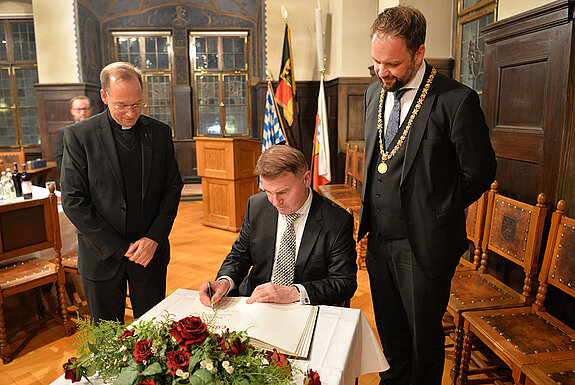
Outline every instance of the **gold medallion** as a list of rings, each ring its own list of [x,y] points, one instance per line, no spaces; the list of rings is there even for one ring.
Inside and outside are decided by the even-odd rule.
[[[385,162],[381,162],[378,166],[378,172],[381,174],[385,174],[387,172],[388,168],[387,164]]]

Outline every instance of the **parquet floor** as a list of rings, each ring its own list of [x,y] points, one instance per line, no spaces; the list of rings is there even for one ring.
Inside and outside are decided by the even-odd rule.
[[[34,297],[27,293],[7,298],[5,305],[6,323],[10,338],[19,346],[17,354],[11,363],[4,365],[0,362],[0,385],[48,385],[62,374],[62,364],[75,353],[74,336],[65,337],[61,326],[53,319],[48,321],[40,327],[32,328],[29,333],[10,334],[10,326],[21,325],[35,319]],[[178,288],[199,289],[200,284],[207,279],[213,279],[223,259],[228,252],[238,234],[201,225],[203,217],[203,205],[201,201],[183,201],[180,205],[177,218],[170,236],[172,251],[168,274],[167,294],[170,294]],[[374,319],[367,273],[364,269],[358,272],[358,289],[351,302],[352,307],[362,309],[375,331]],[[360,377],[359,385],[378,385],[379,379],[377,374],[370,374]],[[50,302],[53,296],[48,293],[44,297]],[[444,376],[444,384],[449,383],[446,376]],[[56,304],[49,302],[51,308]],[[446,367],[450,366],[448,361]]]

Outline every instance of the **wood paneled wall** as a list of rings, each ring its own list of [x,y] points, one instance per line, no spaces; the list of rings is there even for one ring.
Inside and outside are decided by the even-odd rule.
[[[92,102],[94,114],[104,110],[104,105],[100,98],[99,89],[99,85],[84,83],[75,83],[71,84],[35,84],[39,128],[41,141],[41,158],[49,160],[54,160],[54,145],[57,129],[73,123],[73,119],[70,113],[69,102],[73,97],[81,95],[88,96]],[[55,170],[48,176],[49,180],[59,180],[59,170]]]
[[[487,26],[482,31],[486,45],[485,58],[484,92],[482,102],[498,162],[497,179],[503,192],[525,202],[535,202],[540,191],[546,194],[548,203],[552,208],[560,198],[566,200],[568,214],[575,214],[575,155],[573,149],[575,144],[574,119],[575,112],[573,88],[574,82],[573,59],[573,0],[561,0]]]

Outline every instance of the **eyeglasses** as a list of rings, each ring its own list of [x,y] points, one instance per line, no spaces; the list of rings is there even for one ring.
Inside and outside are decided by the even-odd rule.
[[[130,109],[134,111],[136,111],[142,109],[143,105],[142,103],[134,103],[136,104],[128,105],[115,105],[113,106],[116,111],[121,112],[125,112]]]
[[[79,111],[87,111],[92,110],[92,107],[85,107],[83,108],[72,108],[72,110]]]
[[[134,111],[137,111],[142,109],[143,105],[143,103],[134,103],[136,104],[126,105],[118,105],[114,104],[114,109],[118,112],[122,113],[126,112],[130,109]],[[110,97],[109,92],[105,91],[108,98]]]

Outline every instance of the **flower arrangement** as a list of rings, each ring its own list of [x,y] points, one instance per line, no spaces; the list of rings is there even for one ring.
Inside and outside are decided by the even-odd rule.
[[[160,318],[149,321],[138,320],[127,326],[114,321],[102,321],[96,325],[89,319],[79,321],[76,339],[77,353],[64,364],[65,378],[75,382],[84,377],[88,379],[97,374],[107,383],[118,385],[154,385],[271,384],[275,385],[294,384],[294,376],[299,372],[284,355],[275,350],[271,353],[255,349],[250,343],[250,339],[245,331],[237,332],[227,330],[220,335],[209,330],[210,322],[206,323],[199,317],[186,317],[178,321],[171,320],[168,314]],[[321,385],[319,375],[311,369],[304,375],[303,385]]]

